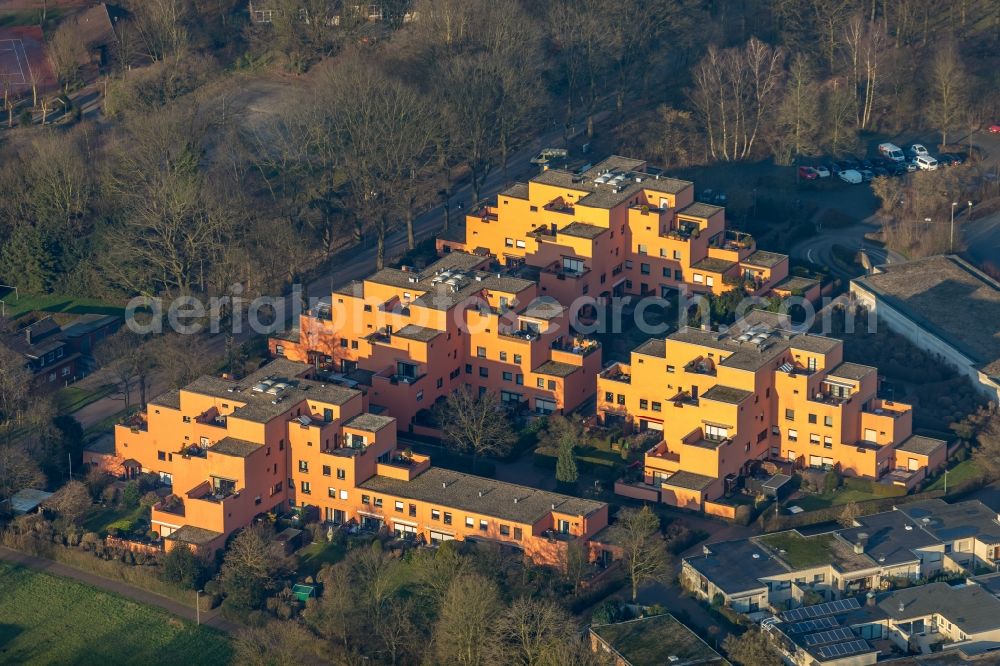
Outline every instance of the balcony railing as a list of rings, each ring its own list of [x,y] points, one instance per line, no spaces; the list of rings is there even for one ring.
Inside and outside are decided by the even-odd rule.
[[[120,425],[130,428],[131,431],[135,433],[148,431],[148,424],[146,414],[142,413],[137,413],[129,416],[121,421]]]
[[[600,348],[600,344],[597,340],[576,337],[568,341],[556,341],[552,343],[551,349],[580,355],[586,356],[596,351]]]
[[[182,517],[185,515],[185,510],[183,502],[180,498],[174,495],[170,495],[154,505],[154,510],[160,512]]]
[[[701,357],[699,357],[691,361],[683,367],[687,373],[711,376],[716,376],[717,372],[716,371],[715,365],[711,360]]]
[[[631,384],[631,375],[630,366],[619,363],[615,363],[600,373],[600,378],[626,384]]]

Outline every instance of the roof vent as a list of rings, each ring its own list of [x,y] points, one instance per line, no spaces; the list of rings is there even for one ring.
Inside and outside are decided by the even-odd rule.
[[[448,485],[446,481],[442,481],[442,488],[447,488]]]
[[[517,504],[519,500],[519,498],[518,497],[514,497],[513,500],[514,503]]]
[[[752,558],[756,560],[761,558],[759,553],[753,553],[752,556]]]
[[[703,546],[702,551],[704,556],[710,556],[712,553],[709,547],[707,546]]]
[[[551,504],[551,509],[554,510],[556,509],[556,504],[554,503]]]
[[[408,275],[407,279],[409,283],[418,283],[419,281],[419,277],[415,275]]]
[[[478,491],[478,497],[483,497],[483,493],[484,494],[482,490]]]
[[[898,611],[901,613],[905,611],[905,605],[904,603],[901,599],[898,605]]]
[[[906,531],[911,531],[913,530],[913,526],[908,524],[904,526]]]

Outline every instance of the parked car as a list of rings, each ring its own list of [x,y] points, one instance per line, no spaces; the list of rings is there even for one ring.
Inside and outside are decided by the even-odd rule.
[[[851,184],[859,184],[863,182],[863,176],[859,171],[852,169],[844,169],[837,174],[845,182]]]
[[[862,169],[872,170],[875,166],[872,160],[867,159],[863,159],[859,161]]]
[[[798,169],[798,178],[805,180],[814,180],[818,178],[818,173],[813,167],[809,166],[800,166]]]
[[[918,169],[917,165],[915,161],[910,161],[905,164],[906,171],[909,172],[914,172]]]
[[[938,162],[941,167],[948,167],[956,164],[954,158],[949,154],[945,153],[940,155],[936,158]]]
[[[924,145],[920,144],[912,144],[909,149],[909,153],[913,158],[924,156],[929,156],[929,152]]]
[[[841,160],[833,163],[833,172],[839,175],[842,171],[853,170],[853,166],[848,162],[844,160]]]
[[[813,168],[819,178],[826,178],[831,176],[830,169],[825,165],[820,164]]]
[[[913,161],[913,163],[918,169],[931,171],[937,169],[939,165],[937,160],[929,155],[919,155]]]
[[[1000,124],[994,124],[989,127],[988,130],[991,133],[997,134],[1000,133]]]
[[[882,165],[875,165],[872,170],[874,177],[886,177],[890,175],[890,171],[886,167]]]
[[[878,149],[879,154],[885,158],[894,162],[905,162],[905,157],[902,150],[894,144],[886,142],[886,143],[879,144]]]
[[[951,165],[960,165],[965,162],[965,158],[961,154],[953,153],[946,153],[938,156],[938,161],[943,163],[945,158],[949,160]]]
[[[859,173],[860,173],[864,182],[870,182],[875,176],[872,170],[868,169],[861,169]]]

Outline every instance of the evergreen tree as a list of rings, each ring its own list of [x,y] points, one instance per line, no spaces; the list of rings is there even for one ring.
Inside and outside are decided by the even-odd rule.
[[[578,479],[578,470],[573,451],[573,443],[564,439],[560,444],[556,467],[556,478],[560,483],[569,484],[574,484]]]
[[[49,292],[56,280],[57,262],[50,243],[40,230],[31,225],[25,224],[15,229],[0,251],[0,277],[5,283],[15,285],[26,292],[35,293]]]

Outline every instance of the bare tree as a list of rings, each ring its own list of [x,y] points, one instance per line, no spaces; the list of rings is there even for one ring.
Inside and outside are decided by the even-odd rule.
[[[28,407],[32,378],[32,374],[28,368],[25,358],[19,353],[0,342],[0,428],[10,428],[19,420],[23,410]]]
[[[445,441],[455,448],[473,454],[473,464],[476,456],[489,455],[505,455],[514,443],[514,436],[505,410],[494,393],[488,392],[476,395],[466,387],[462,387],[448,396],[438,409],[438,417]]]
[[[434,636],[435,651],[440,662],[458,664],[462,666],[484,666],[490,663],[488,651],[483,639],[491,633],[503,607],[496,584],[487,578],[475,574],[459,576],[453,579],[441,602],[438,621]]]
[[[511,606],[501,614],[495,625],[492,652],[495,663],[503,663],[520,666],[530,666],[555,663],[554,656],[564,652],[566,644],[576,641],[577,631],[572,619],[566,611],[556,603],[549,600],[522,597],[515,600]]]
[[[863,130],[869,127],[876,98],[880,61],[885,44],[885,36],[881,26],[858,15],[849,21],[845,35],[851,82],[855,91],[857,127]]]
[[[974,459],[984,471],[985,475],[990,479],[1000,478],[1000,416],[995,411],[977,436],[978,447],[974,454]]]
[[[87,59],[87,53],[83,44],[76,33],[75,26],[71,21],[61,25],[56,31],[49,43],[48,49],[50,60],[64,92],[68,92],[71,86],[75,84],[80,70]]]
[[[86,514],[92,505],[92,499],[87,486],[83,482],[71,480],[45,502],[46,508],[50,509],[71,523],[77,523],[82,516]]]
[[[634,602],[640,586],[646,583],[664,581],[669,574],[669,556],[660,527],[659,518],[645,505],[641,510],[623,509],[619,514],[616,522],[612,527],[612,541],[623,550],[623,564],[631,584],[631,597]]]
[[[140,406],[145,407],[150,374],[156,364],[156,357],[152,349],[141,336],[124,327],[113,335],[100,342],[95,349],[95,358],[101,366],[108,369],[116,379],[124,398],[126,409],[131,405],[131,393],[133,388],[138,388]]]
[[[2,500],[7,500],[15,493],[24,488],[41,488],[45,482],[45,477],[38,465],[22,447],[12,444],[0,444],[0,511],[8,509],[10,505]]]
[[[322,655],[319,650],[309,649],[317,647],[315,638],[296,621],[270,621],[262,626],[246,628],[237,635],[233,643],[234,652],[233,657],[234,662],[251,666],[295,666],[306,661],[320,664]],[[311,654],[312,659],[305,659]]]
[[[783,98],[777,111],[776,122],[772,143],[776,157],[786,163],[791,163],[793,157],[809,153],[815,150],[817,141],[817,129],[820,122],[819,111],[818,86],[816,82],[815,73],[807,56],[797,53],[791,62]]]
[[[967,97],[965,69],[954,43],[948,42],[937,47],[934,51],[930,80],[931,103],[928,107],[928,121],[938,129],[941,135],[941,145],[946,146],[949,132],[959,125],[966,112],[965,105]]]

